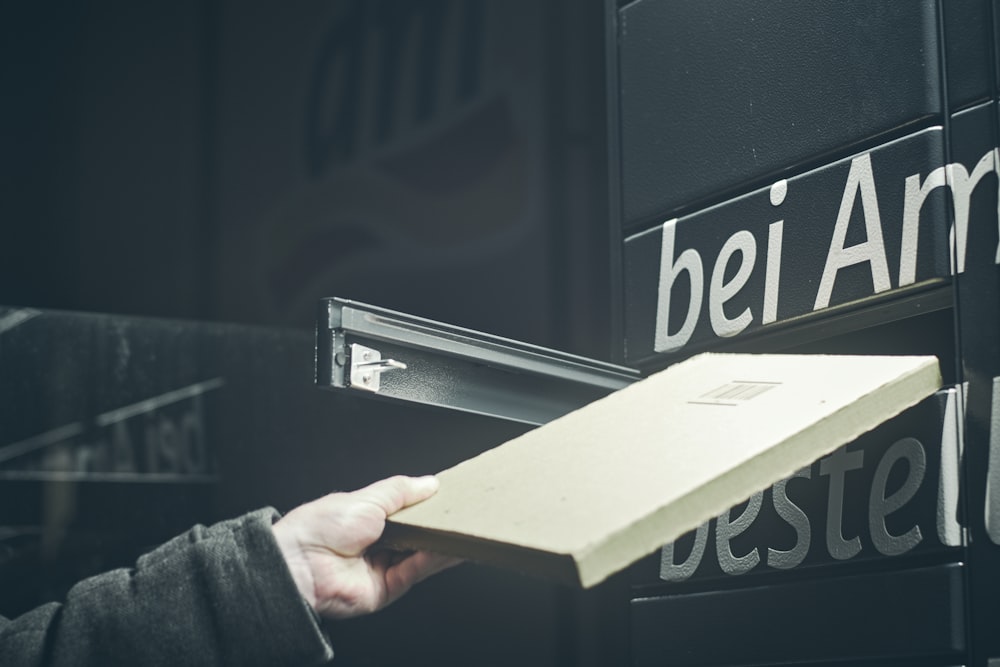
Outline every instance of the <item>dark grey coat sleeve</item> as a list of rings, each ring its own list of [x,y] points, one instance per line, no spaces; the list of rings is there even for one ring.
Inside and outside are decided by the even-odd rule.
[[[328,661],[334,654],[312,611],[298,593],[269,527],[278,515],[269,508],[208,527],[198,526],[140,558],[134,568],[117,570],[82,581],[71,589],[64,603],[49,603],[12,620],[0,618],[0,665],[37,666],[126,665],[311,665]]]

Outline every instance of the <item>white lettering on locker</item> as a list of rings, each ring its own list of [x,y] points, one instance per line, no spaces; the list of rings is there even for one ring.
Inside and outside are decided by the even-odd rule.
[[[826,308],[829,304],[837,274],[841,269],[861,263],[869,263],[872,276],[874,294],[891,289],[875,185],[870,154],[866,153],[852,160],[824,269],[813,310]],[[866,241],[845,248],[847,232],[857,196],[860,192],[866,232]]]

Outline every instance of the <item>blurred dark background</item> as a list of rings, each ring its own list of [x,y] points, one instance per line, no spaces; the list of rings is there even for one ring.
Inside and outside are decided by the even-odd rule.
[[[337,295],[593,356],[607,357],[609,299],[603,9],[601,1],[343,0],[281,4],[224,0],[148,2],[98,1],[10,4],[0,20],[1,88],[0,304],[257,324],[310,329],[317,298]]]

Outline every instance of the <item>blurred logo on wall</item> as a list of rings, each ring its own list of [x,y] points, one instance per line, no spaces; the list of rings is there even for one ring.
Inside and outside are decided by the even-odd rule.
[[[254,18],[236,26],[224,43],[223,67],[255,69],[278,79],[267,99],[255,99],[241,77],[225,74],[222,79],[234,82],[223,94],[223,105],[243,105],[247,122],[221,129],[223,160],[219,210],[223,238],[219,298],[225,316],[310,327],[318,297],[339,295],[422,312],[472,326],[487,326],[498,302],[509,301],[512,309],[545,308],[543,290],[532,289],[544,276],[544,141],[541,109],[542,82],[540,21],[525,20],[524,12],[539,12],[528,2],[500,6],[480,1],[353,1],[330,4],[326,17],[302,17],[299,27],[268,31],[289,39],[279,63],[234,62],[235,54],[247,52]],[[471,303],[482,304],[482,319],[469,312]],[[462,305],[452,316],[447,311],[449,301]]]

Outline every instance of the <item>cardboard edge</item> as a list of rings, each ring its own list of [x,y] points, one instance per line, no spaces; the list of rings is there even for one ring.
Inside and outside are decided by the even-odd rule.
[[[576,560],[569,554],[556,553],[452,532],[429,529],[395,522],[389,517],[378,546],[399,550],[425,550],[518,572],[575,587],[583,586]]]
[[[580,585],[588,589],[637,560],[630,555],[639,548],[647,555],[741,502],[763,488],[759,480],[766,478],[782,479],[849,443],[940,390],[942,383],[938,359],[927,356],[927,362],[883,385],[870,394],[786,439],[783,447],[768,450],[748,461],[737,469],[721,475],[695,490],[580,553],[577,559]],[[697,519],[676,523],[677,529],[667,532],[657,528],[672,524],[679,513],[690,516],[692,503],[697,508],[693,514]],[[818,439],[827,443],[820,450],[805,445]],[[889,413],[879,407],[886,403],[900,406]],[[774,469],[782,469],[781,477],[773,477]],[[873,394],[877,394],[877,400],[867,400]],[[639,534],[638,546],[634,537]]]

